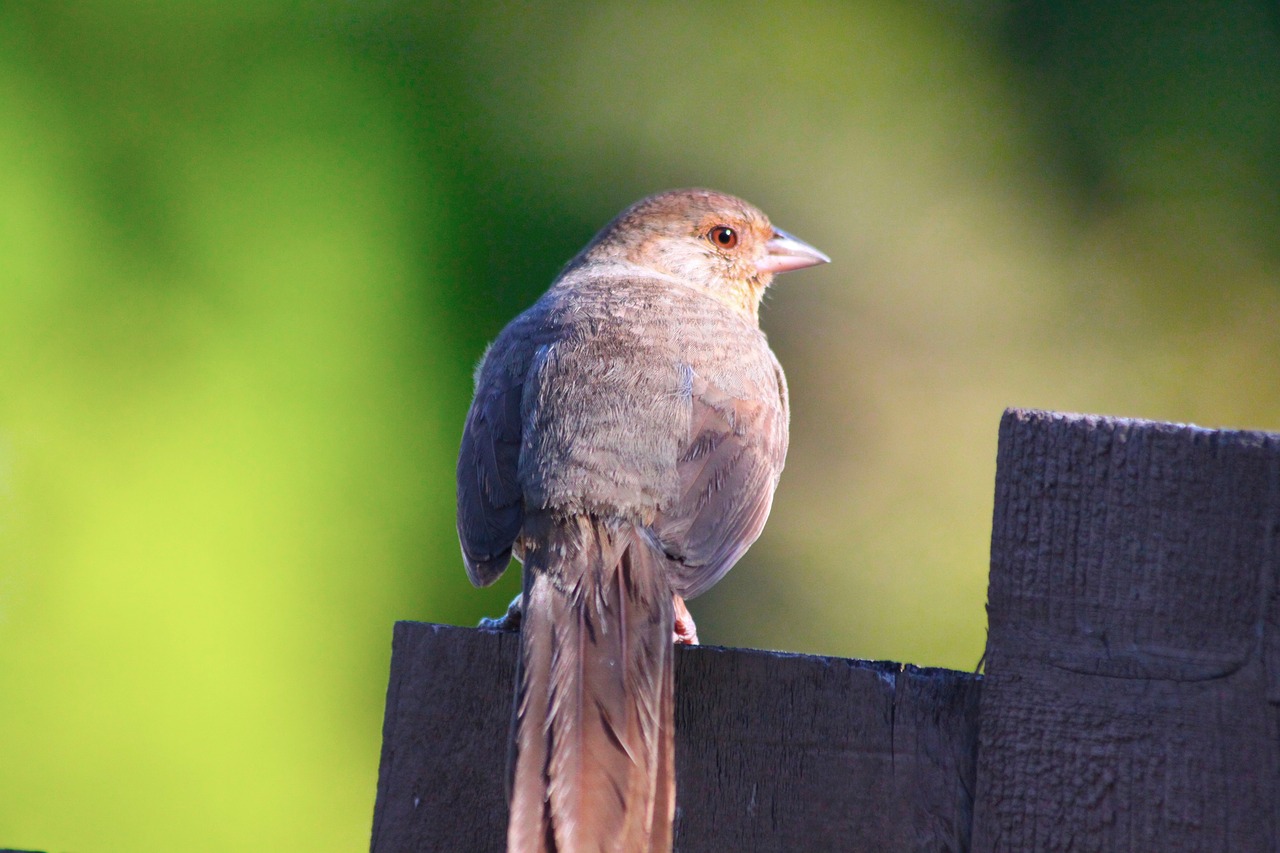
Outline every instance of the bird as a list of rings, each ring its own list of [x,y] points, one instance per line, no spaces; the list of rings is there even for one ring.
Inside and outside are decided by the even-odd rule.
[[[521,633],[507,777],[510,853],[654,853],[671,850],[675,804],[674,733],[674,642],[697,642],[696,628],[684,602],[704,592],[725,574],[762,533],[785,460],[790,416],[786,378],[758,323],[761,299],[776,274],[829,262],[825,253],[773,226],[763,212],[737,197],[705,189],[681,189],[650,195],[620,212],[565,266],[544,294],[497,335],[476,367],[474,396],[466,417],[457,466],[457,527],[467,575],[477,587],[492,584],[514,556],[522,563],[522,589],[508,614]]]

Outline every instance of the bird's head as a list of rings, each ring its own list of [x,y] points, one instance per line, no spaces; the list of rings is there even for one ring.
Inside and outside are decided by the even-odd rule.
[[[582,260],[622,260],[682,281],[755,316],[762,295],[775,274],[828,262],[829,258],[819,250],[774,227],[759,209],[736,197],[704,189],[673,190],[648,197],[626,209],[597,235],[580,256]]]

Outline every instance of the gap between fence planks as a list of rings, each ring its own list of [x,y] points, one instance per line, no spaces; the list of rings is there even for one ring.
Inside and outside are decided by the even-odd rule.
[[[787,851],[1280,850],[1280,436],[1010,409],[1001,420],[992,539],[987,676],[831,658],[714,648],[677,649],[677,851]],[[373,832],[372,851],[501,851],[506,821],[505,764],[517,635],[412,623],[396,624]]]

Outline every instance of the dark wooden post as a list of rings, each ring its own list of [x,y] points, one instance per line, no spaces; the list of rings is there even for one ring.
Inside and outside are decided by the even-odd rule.
[[[677,649],[676,689],[678,805],[675,848],[683,853],[738,851],[959,851],[968,848],[980,680],[969,674],[841,659],[704,647]],[[506,746],[518,636],[511,634],[403,622],[396,625],[372,843],[374,853],[418,851],[502,851],[507,814],[504,793]]]
[[[989,635],[973,842],[976,851],[1280,851],[1280,600],[1280,436],[1014,410],[1001,421],[989,599]]]
[[[679,649],[677,655],[677,851],[695,851],[1086,851],[1280,851],[1280,435],[1010,410],[1001,423],[992,547],[986,680],[959,673],[836,659],[713,648]],[[396,628],[373,836],[373,851],[501,851],[506,814],[503,781],[517,635],[400,622]]]

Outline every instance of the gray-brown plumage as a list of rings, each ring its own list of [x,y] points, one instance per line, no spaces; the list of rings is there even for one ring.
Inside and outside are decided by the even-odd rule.
[[[494,582],[514,554],[524,562],[522,636],[513,739],[508,847],[513,853],[670,851],[674,808],[673,635],[682,601],[706,590],[739,559],[763,529],[787,449],[788,405],[784,375],[758,326],[758,302],[774,274],[827,261],[822,253],[774,228],[760,211],[737,198],[704,190],[678,190],[643,199],[606,226],[565,269],[542,298],[499,334],[477,372],[475,396],[465,426],[458,466],[458,528],[468,575],[479,586]],[[692,623],[680,622],[680,634],[692,637]]]

